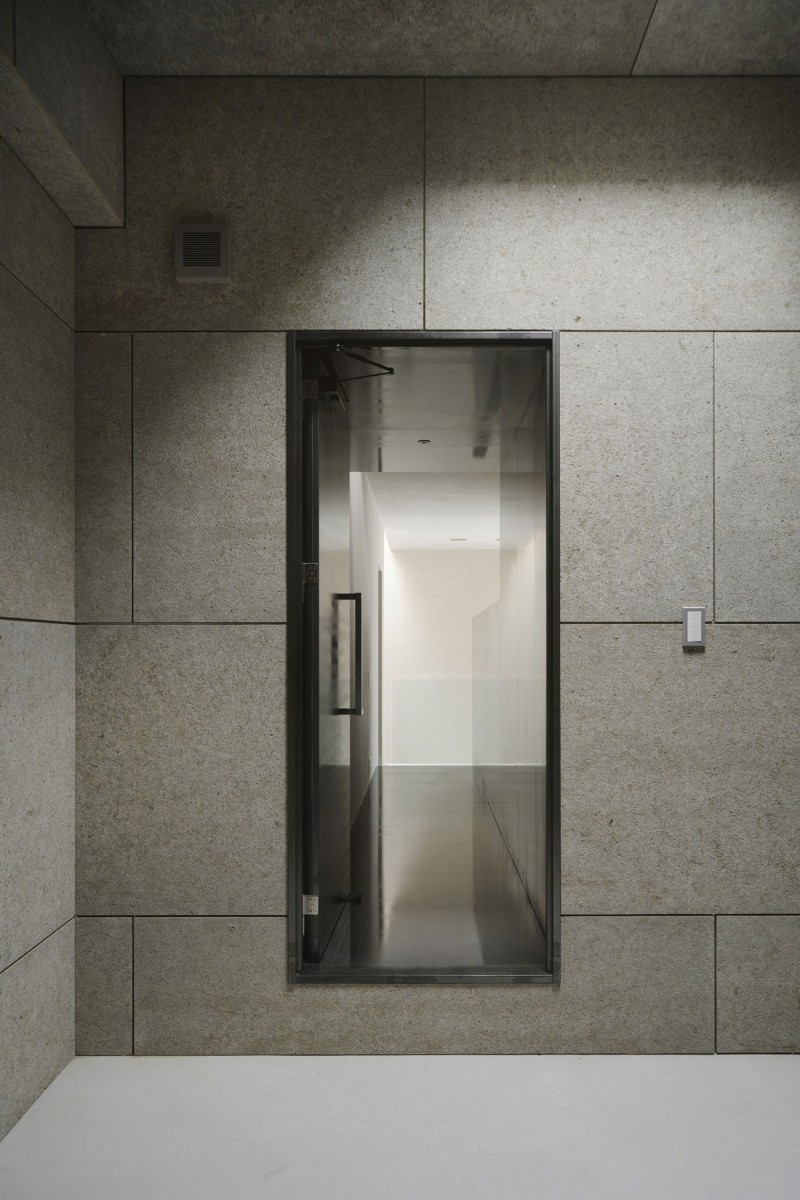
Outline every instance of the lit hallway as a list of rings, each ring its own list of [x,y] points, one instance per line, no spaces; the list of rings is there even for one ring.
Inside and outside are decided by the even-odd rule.
[[[357,815],[351,835],[351,891],[358,899],[343,912],[343,937],[334,936],[323,963],[349,962],[353,966],[445,968],[473,968],[478,964],[530,969],[532,964],[545,962],[545,938],[488,802],[477,793],[473,768],[464,766],[387,766],[377,771]],[[349,940],[345,920],[350,915]]]

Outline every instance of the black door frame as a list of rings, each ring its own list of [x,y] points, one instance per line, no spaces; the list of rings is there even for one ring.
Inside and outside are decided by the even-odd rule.
[[[560,679],[559,336],[557,331],[456,331],[304,330],[287,333],[287,412],[286,435],[287,461],[287,861],[288,983],[545,983],[560,982],[561,955],[560,950]],[[304,831],[303,815],[308,785],[308,764],[306,760],[304,699],[310,662],[305,650],[303,557],[311,515],[303,493],[303,400],[301,392],[301,354],[305,349],[332,350],[337,342],[382,346],[471,345],[544,346],[548,351],[546,523],[547,533],[547,798],[547,970],[524,972],[485,967],[470,971],[441,969],[381,969],[350,967],[327,968],[302,962]]]

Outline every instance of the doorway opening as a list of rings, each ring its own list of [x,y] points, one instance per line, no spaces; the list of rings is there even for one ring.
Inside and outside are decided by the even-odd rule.
[[[288,336],[289,963],[292,982],[553,982],[559,979],[558,339],[553,332],[503,333],[297,332]]]

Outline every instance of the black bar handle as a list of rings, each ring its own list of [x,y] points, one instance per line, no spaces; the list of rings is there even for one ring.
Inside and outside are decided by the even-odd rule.
[[[352,707],[333,710],[338,715],[363,715],[362,688],[362,595],[359,591],[352,593],[336,593],[335,598],[337,602],[341,600],[352,600],[355,604],[355,701]]]

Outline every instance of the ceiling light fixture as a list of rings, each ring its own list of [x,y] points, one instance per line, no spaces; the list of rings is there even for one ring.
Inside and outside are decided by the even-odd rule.
[[[418,444],[430,444],[430,439],[424,438],[420,438],[422,439],[418,439]]]

